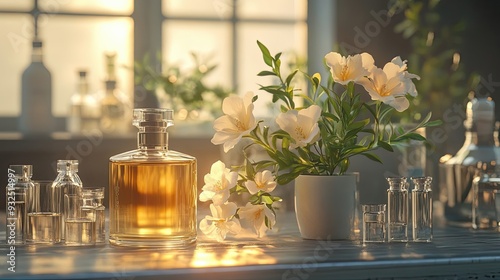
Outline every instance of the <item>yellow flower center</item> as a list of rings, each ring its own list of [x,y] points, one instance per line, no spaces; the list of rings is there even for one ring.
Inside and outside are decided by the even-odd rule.
[[[220,180],[216,182],[215,186],[215,190],[219,191],[223,190],[223,187],[222,180]]]
[[[348,68],[348,66],[347,65],[343,65],[342,68],[340,75],[341,80],[347,80],[349,75]]]
[[[305,133],[304,132],[302,127],[298,126],[295,129],[296,135],[300,137],[297,138],[301,139],[305,139],[306,137]]]
[[[390,95],[390,91],[387,90],[387,86],[385,85],[384,85],[380,88],[379,93],[382,96],[388,96]]]
[[[255,211],[254,215],[254,219],[256,220],[260,218],[262,214],[263,210],[264,209],[260,209],[257,211]]]
[[[246,129],[246,127],[244,123],[238,119],[234,118],[233,117],[234,124],[238,130],[239,131],[245,131]]]
[[[394,87],[390,88],[387,87],[387,84],[385,84],[379,89],[378,94],[379,92],[380,96],[384,96],[383,97],[392,95],[392,93],[394,89],[397,85],[397,83]]]

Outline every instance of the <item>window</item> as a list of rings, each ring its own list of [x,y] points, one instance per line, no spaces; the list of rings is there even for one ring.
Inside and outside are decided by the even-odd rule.
[[[217,83],[236,90],[238,94],[259,89],[257,83],[266,83],[264,78],[257,78],[256,73],[264,68],[256,41],[261,40],[274,52],[283,51],[305,56],[307,47],[307,0],[166,0],[144,1],[120,0],[38,0],[39,8],[42,13],[39,19],[39,33],[44,43],[44,62],[52,74],[53,96],[53,114],[60,119],[60,129],[64,128],[63,123],[68,110],[70,96],[75,90],[78,69],[86,68],[89,72],[89,79],[92,92],[102,90],[105,76],[104,57],[105,52],[117,52],[117,66],[132,66],[134,59],[155,48],[163,52],[164,63],[190,66],[189,52],[193,52],[205,57],[211,57],[211,61],[218,64],[218,69],[210,76],[210,83]],[[33,0],[0,0],[0,36],[9,40],[0,40],[0,51],[3,65],[0,69],[0,120],[0,131],[16,131],[16,120],[20,113],[21,73],[30,64],[31,43],[33,31]],[[118,67],[119,87],[133,98],[133,74],[130,68]],[[134,24],[141,21],[146,27],[134,36]],[[161,12],[154,13],[143,6],[161,6]],[[156,46],[140,49],[139,44],[145,41]],[[152,27],[157,22],[161,23],[161,29]],[[139,10],[150,11],[145,13],[135,13]],[[266,114],[265,109],[259,113]]]

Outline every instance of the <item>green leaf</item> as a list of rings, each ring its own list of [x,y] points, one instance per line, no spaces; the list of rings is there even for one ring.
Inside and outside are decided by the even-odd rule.
[[[253,103],[258,100],[258,95],[255,95],[252,99],[252,103]]]
[[[252,164],[247,160],[245,160],[245,170],[248,177],[248,178],[253,179],[255,175],[255,170],[253,168]]]
[[[259,41],[257,41],[257,43],[263,55],[264,62],[269,66],[272,67],[272,63],[273,59],[267,47]]]
[[[430,127],[439,126],[443,124],[444,123],[440,120],[434,120],[436,121],[431,121],[426,124],[425,123],[425,127]]]
[[[379,156],[376,155],[372,153],[365,153],[361,154],[363,155],[370,159],[371,160],[381,163],[382,163],[382,161]]]
[[[258,73],[257,76],[275,76],[277,75],[273,72],[269,71],[262,71]]]
[[[405,138],[419,141],[425,141],[426,139],[425,137],[417,133],[409,133],[405,135]]]
[[[293,78],[296,74],[299,71],[297,70],[293,71],[291,74],[290,73],[286,79],[285,83],[288,85],[289,84],[290,84]]]
[[[393,152],[394,150],[392,146],[388,143],[384,141],[380,141],[378,142],[378,146],[379,146],[384,149],[388,151]]]
[[[271,204],[273,203],[273,199],[268,195],[262,195],[261,197],[261,201],[266,204]]]

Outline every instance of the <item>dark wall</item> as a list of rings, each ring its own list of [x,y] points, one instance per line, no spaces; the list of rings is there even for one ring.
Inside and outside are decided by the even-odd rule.
[[[478,92],[491,94],[496,103],[496,117],[500,122],[500,35],[498,31],[500,27],[500,1],[490,0],[442,0],[438,5],[439,22],[438,27],[456,25],[459,21],[465,25],[461,33],[461,37],[443,46],[448,48],[453,47],[461,56],[460,64],[464,67],[465,76],[470,77],[474,72],[483,78]],[[338,50],[346,54],[351,54],[367,52],[373,55],[377,66],[381,67],[395,56],[400,56],[407,60],[414,50],[410,40],[405,38],[394,30],[395,26],[406,18],[403,11],[398,11],[392,18],[387,16],[388,7],[394,1],[382,0],[371,1],[359,0],[337,1],[338,37]],[[351,164],[353,171],[361,171],[362,203],[383,203],[386,184],[383,177],[389,173],[397,174],[397,166],[398,154],[380,154],[384,159],[384,165],[374,164],[363,159],[355,158]],[[426,174],[438,179],[438,166],[439,158],[445,154],[455,154],[463,144],[464,138],[464,130],[462,122],[465,117],[465,105],[467,98],[468,89],[464,82],[462,97],[452,102],[458,108],[453,113],[452,121],[445,121],[441,127],[445,133],[445,141],[435,145],[434,149],[428,151],[428,157]],[[444,75],[435,79],[446,79],[450,76]],[[433,139],[428,130],[427,137]],[[422,2],[426,5],[430,2],[426,0]]]

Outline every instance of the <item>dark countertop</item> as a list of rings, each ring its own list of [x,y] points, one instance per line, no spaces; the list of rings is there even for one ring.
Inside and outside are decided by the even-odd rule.
[[[293,212],[278,213],[278,223],[273,232],[260,240],[249,235],[228,238],[223,244],[209,240],[200,233],[197,244],[188,249],[134,249],[113,247],[108,244],[94,247],[38,246],[16,246],[16,273],[8,271],[6,259],[9,250],[4,244],[0,249],[0,278],[7,279],[218,279],[410,279],[487,279],[500,277],[500,232],[474,231],[468,228],[447,227],[442,225],[435,227],[433,243],[377,244],[370,244],[364,248],[359,240],[353,241],[325,241],[305,240],[301,239]]]

